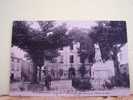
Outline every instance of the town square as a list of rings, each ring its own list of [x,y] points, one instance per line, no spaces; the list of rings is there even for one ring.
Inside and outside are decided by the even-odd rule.
[[[127,40],[126,21],[72,21],[50,20],[44,21],[13,21],[12,36],[11,58],[10,71],[10,94],[13,95],[75,95],[98,96],[115,95],[127,95],[129,91],[130,85],[129,79],[128,58],[128,49]]]

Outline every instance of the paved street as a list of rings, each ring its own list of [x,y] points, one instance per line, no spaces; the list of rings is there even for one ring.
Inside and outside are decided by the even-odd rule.
[[[40,90],[40,92],[51,91],[65,91],[63,90],[68,91],[74,91],[75,90],[72,86],[72,81],[70,80],[55,80],[57,81],[52,81],[51,84],[51,89],[49,90],[47,90],[45,86],[41,87],[44,88]],[[28,84],[31,84],[29,83],[23,83],[19,82],[16,82],[12,83],[10,87],[11,91],[21,91],[23,86],[24,89],[25,87],[25,90],[30,91],[27,87]]]
[[[27,89],[23,90],[22,87],[22,86],[25,87],[30,84],[28,83],[23,84],[21,83],[13,83],[11,86],[11,90],[10,95],[23,95],[21,96],[36,95],[40,96],[47,95],[64,95],[62,94],[69,95],[92,95],[90,96],[97,95],[122,95],[120,94],[126,95],[128,95],[124,93],[128,93],[128,89],[126,88],[115,88],[111,90],[97,91],[99,90],[92,91],[94,90],[88,91],[78,91],[72,87],[72,83],[71,80],[60,80],[56,81],[52,81],[51,85],[51,89],[49,90],[47,90],[45,86],[41,87],[41,89],[35,88],[35,91],[32,91]],[[34,86],[31,87],[33,88],[36,86],[32,87]],[[25,85],[26,84],[28,85]],[[117,94],[114,94],[115,93]]]

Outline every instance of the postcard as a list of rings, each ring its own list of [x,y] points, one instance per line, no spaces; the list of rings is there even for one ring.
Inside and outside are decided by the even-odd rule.
[[[77,96],[119,96],[128,95],[130,88],[130,84],[128,64],[128,51],[126,21],[114,21],[110,20],[92,21],[87,20],[83,21],[73,20],[51,20],[25,21],[21,21],[13,21],[12,30],[11,60],[10,69],[10,95],[15,96]]]

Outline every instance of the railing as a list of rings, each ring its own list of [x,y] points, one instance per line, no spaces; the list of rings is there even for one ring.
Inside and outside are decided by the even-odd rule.
[[[90,81],[92,85],[93,89],[99,90],[104,89],[105,81],[106,80],[100,79],[91,79]]]

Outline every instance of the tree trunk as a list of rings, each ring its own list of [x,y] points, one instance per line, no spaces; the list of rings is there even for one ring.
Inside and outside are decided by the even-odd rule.
[[[41,80],[41,67],[39,65],[39,83]]]
[[[115,74],[115,76],[119,75],[120,71],[119,70],[119,63],[117,58],[119,57],[117,57],[114,61]],[[117,56],[117,55],[116,54],[116,56]]]
[[[115,72],[115,76],[119,75],[120,74],[119,65],[118,58],[117,53],[118,55],[118,50],[117,49],[119,48],[114,48],[113,55],[114,66]]]
[[[32,82],[33,84],[38,83],[37,78],[37,65],[35,64],[33,64],[33,69]]]

